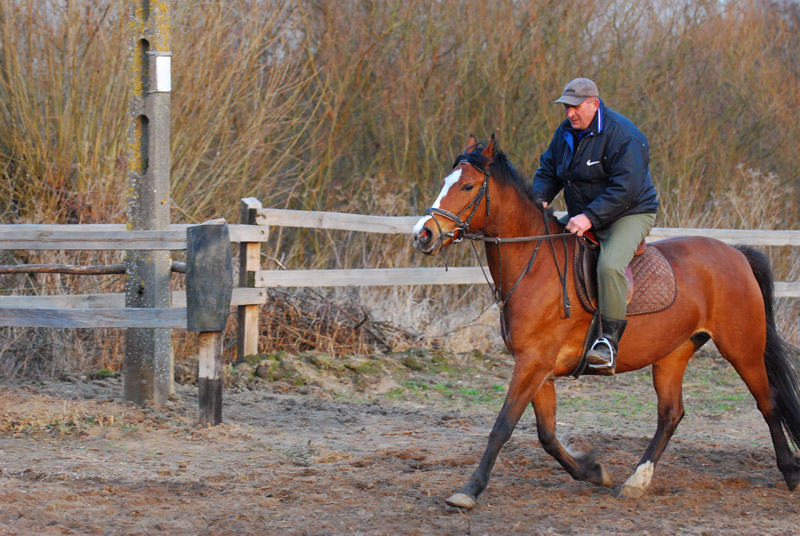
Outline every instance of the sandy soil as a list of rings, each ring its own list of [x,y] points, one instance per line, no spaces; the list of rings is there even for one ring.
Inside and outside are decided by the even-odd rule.
[[[559,383],[559,434],[577,449],[594,447],[618,486],[611,489],[573,481],[538,445],[532,412],[528,413],[502,452],[490,484],[475,510],[464,512],[446,506],[443,500],[464,483],[478,462],[502,398],[509,371],[508,357],[463,356],[435,367],[425,356],[393,356],[336,369],[337,360],[303,357],[337,372],[300,381],[252,379],[249,373],[230,378],[225,394],[224,425],[212,428],[196,427],[197,397],[194,385],[178,385],[175,398],[163,406],[136,408],[122,402],[122,380],[81,378],[1,387],[0,414],[0,534],[162,534],[167,535],[280,534],[295,535],[362,534],[473,534],[648,534],[652,535],[799,534],[798,494],[788,492],[777,469],[766,428],[743,385],[727,365],[707,356],[697,359],[685,382],[687,415],[661,461],[648,493],[639,500],[617,499],[616,490],[635,467],[655,427],[654,399],[648,372]]]

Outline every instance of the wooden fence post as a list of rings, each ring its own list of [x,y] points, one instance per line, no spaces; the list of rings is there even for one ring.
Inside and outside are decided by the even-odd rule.
[[[128,65],[129,83],[126,192],[128,228],[134,230],[167,230],[170,224],[170,123],[171,55],[169,51],[170,9],[168,0],[131,2],[129,19],[130,35]],[[125,334],[125,398],[138,404],[151,400],[164,403],[172,391],[173,363],[170,329],[162,328],[128,328]],[[169,251],[163,250],[129,251],[126,260],[126,308],[170,308],[170,291],[171,259]]]
[[[216,425],[222,423],[222,367],[223,335],[230,309],[233,282],[230,238],[227,223],[222,219],[187,228],[186,276],[187,330],[199,333],[199,424]]]
[[[246,356],[258,353],[259,323],[259,305],[243,305],[238,307],[237,314],[238,321],[236,362],[243,362]],[[256,243],[240,243],[239,270],[239,287],[254,287],[256,273],[260,268],[260,252],[261,242]],[[241,199],[241,223],[247,225],[255,225],[257,209],[263,208],[261,202],[254,197]]]
[[[222,366],[223,332],[200,332],[198,342],[199,364],[198,390],[199,394],[199,424],[215,426],[222,422]]]

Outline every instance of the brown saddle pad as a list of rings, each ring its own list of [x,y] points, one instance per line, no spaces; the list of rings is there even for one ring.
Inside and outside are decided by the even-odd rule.
[[[677,288],[674,271],[670,263],[656,247],[646,247],[643,253],[634,257],[626,271],[629,282],[627,316],[659,312],[669,307],[676,300]],[[592,313],[596,310],[597,296],[596,270],[599,247],[580,238],[575,249],[573,268],[576,291],[582,304],[587,311]]]

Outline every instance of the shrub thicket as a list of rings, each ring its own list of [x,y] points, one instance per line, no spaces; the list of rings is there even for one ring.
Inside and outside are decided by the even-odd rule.
[[[173,54],[172,137],[173,222],[194,222],[213,217],[237,218],[239,197],[257,196],[266,206],[397,215],[419,214],[432,201],[440,181],[470,132],[487,139],[494,132],[517,167],[530,177],[563,112],[552,102],[565,82],[578,74],[595,79],[607,104],[632,118],[650,138],[653,176],[663,200],[657,226],[799,228],[800,171],[792,145],[800,136],[794,112],[800,108],[800,7],[790,0],[658,0],[506,0],[497,2],[369,0],[233,0],[226,2],[172,2],[171,47]],[[120,0],[0,0],[0,213],[3,223],[124,223],[127,2]],[[287,231],[277,234],[268,256],[293,266],[425,265],[402,240],[334,243],[326,233]],[[80,291],[78,279],[51,278],[9,280],[4,288],[63,286],[65,292]],[[778,279],[798,279],[798,253],[771,251]],[[8,331],[3,348],[16,347],[23,335]],[[430,299],[432,290],[423,288],[412,301]],[[794,318],[797,306],[785,303]]]

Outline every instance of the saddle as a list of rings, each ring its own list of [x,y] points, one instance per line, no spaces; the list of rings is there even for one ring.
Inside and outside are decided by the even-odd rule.
[[[648,247],[643,240],[626,270],[628,282],[627,316],[659,312],[667,308],[676,300],[677,288],[674,271],[670,263],[656,247]],[[596,270],[600,247],[592,232],[588,232],[578,240],[579,247],[575,248],[573,267],[576,291],[583,307],[590,313],[595,313],[597,306],[597,285]]]

